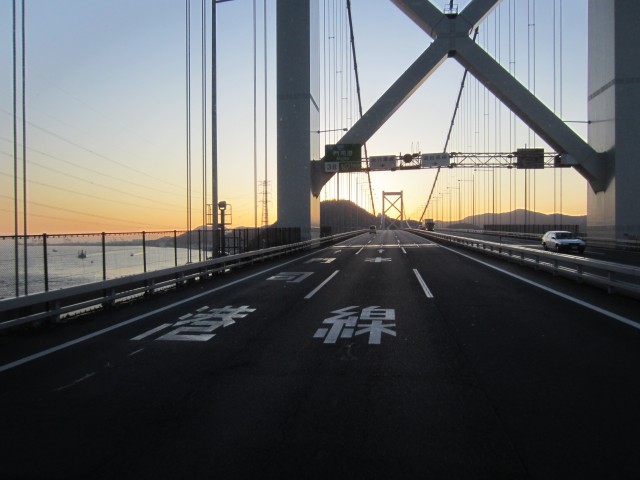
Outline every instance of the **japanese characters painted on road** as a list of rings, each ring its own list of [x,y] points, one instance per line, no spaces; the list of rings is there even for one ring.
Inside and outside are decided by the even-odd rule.
[[[244,318],[250,313],[257,309],[246,306],[235,307],[231,306],[227,306],[220,308],[212,308],[205,306],[198,309],[195,314],[189,313],[180,317],[177,322],[163,324],[131,339],[132,340],[140,340],[172,327],[172,330],[155,339],[157,340],[180,341],[207,341],[215,336],[214,331],[221,327],[227,327],[236,323],[235,320]]]
[[[301,282],[313,274],[315,272],[282,272],[270,277],[266,280],[282,281],[289,283],[299,283]]]
[[[360,310],[358,306],[350,306],[329,312],[336,315],[323,320],[323,324],[328,326],[319,328],[314,334],[314,338],[322,338],[325,344],[335,344],[340,339],[349,339],[355,336],[368,335],[368,344],[381,345],[382,335],[385,334],[396,337],[395,326],[395,309],[383,309],[378,306],[371,306],[365,307]]]
[[[306,261],[305,263],[322,263],[326,264],[331,263],[337,259],[335,258],[323,258],[317,257]]]

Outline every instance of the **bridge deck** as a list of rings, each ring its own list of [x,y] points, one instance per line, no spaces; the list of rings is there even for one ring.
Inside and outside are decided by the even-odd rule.
[[[630,366],[640,363],[640,330],[614,320],[616,315],[639,323],[637,301],[614,296],[541,273],[437,245],[407,232],[385,231],[363,235],[334,246],[257,266],[65,325],[1,337],[0,366],[40,353],[44,355],[0,372],[4,478],[268,478],[272,477],[341,478],[630,478],[640,470],[638,448],[640,379]]]

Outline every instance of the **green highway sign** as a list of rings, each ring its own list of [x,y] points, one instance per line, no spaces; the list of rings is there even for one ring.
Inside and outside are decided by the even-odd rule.
[[[325,145],[325,160],[329,162],[349,163],[353,163],[357,162],[359,165],[362,160],[362,144],[338,144],[334,145]],[[355,171],[353,170],[343,170],[341,167],[340,171]]]
[[[362,170],[362,166],[361,161],[356,161],[358,162],[340,162],[340,172],[358,172]]]

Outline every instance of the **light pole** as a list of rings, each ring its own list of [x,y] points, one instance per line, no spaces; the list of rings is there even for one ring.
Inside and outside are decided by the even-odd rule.
[[[453,190],[458,190],[458,223],[460,220],[460,188],[459,186],[457,187],[447,187],[448,189]],[[451,220],[451,195],[450,198],[450,214],[449,212],[450,218],[450,222]]]
[[[451,199],[450,192],[443,192],[442,191],[441,196],[444,197],[444,195],[449,195],[449,208],[448,223],[449,223],[448,227],[450,227],[451,223]],[[444,203],[442,206],[442,210],[443,216],[444,218]]]
[[[231,204],[229,204],[225,201],[220,201],[218,204],[218,208],[220,212],[220,256],[225,256],[225,225],[232,223],[233,220],[225,221],[225,215],[228,207],[231,214]]]
[[[476,222],[475,217],[475,175],[474,175],[471,180],[460,180],[459,178],[458,182],[471,182],[472,184],[472,213],[473,225],[475,226]]]

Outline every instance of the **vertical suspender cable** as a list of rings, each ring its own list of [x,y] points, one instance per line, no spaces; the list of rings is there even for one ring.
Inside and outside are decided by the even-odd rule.
[[[512,65],[512,45],[511,41],[512,35],[511,14],[512,4],[513,0],[509,0],[508,9],[508,64],[509,70],[513,76]],[[513,184],[513,174],[509,171],[509,202],[510,220],[510,224],[514,223],[512,216],[515,209],[513,202]],[[509,109],[509,152],[513,152],[512,135],[512,122],[513,112]]]
[[[13,38],[12,42],[13,54],[13,147],[14,169],[14,260],[15,266],[14,270],[15,278],[15,287],[16,297],[20,296],[19,281],[19,242],[18,237],[19,233],[18,192],[18,163],[17,140],[17,72],[17,46],[16,5],[16,0],[13,0],[12,16]]]
[[[267,49],[268,45],[267,40],[267,0],[264,0],[264,208],[264,217],[263,222],[265,226],[268,226],[269,221],[268,212],[268,90]]]
[[[557,5],[556,0],[553,0],[553,111],[557,114],[556,102],[557,98],[556,88],[557,84],[556,71],[556,51],[557,47],[556,36],[556,17]],[[557,197],[557,180],[556,167],[553,170],[553,183],[554,181],[553,195],[554,229],[557,225],[557,209],[556,205]]]
[[[207,194],[207,169],[206,165],[207,157],[207,109],[206,107],[207,103],[206,80],[207,76],[206,71],[206,65],[207,61],[206,54],[206,0],[202,0],[201,9],[201,38],[202,50],[201,54],[202,94],[202,100],[201,104],[202,114],[202,186],[203,190],[202,197],[202,224],[205,236],[205,246],[206,244],[206,228],[207,220],[206,216]]]
[[[515,78],[516,75],[516,57],[517,53],[516,42],[516,5],[515,0],[510,0],[510,45],[513,41],[512,61],[513,71],[512,73]],[[517,169],[513,169],[513,199],[514,211],[517,211],[517,200],[518,182]],[[510,116],[512,120],[512,127],[513,142],[511,150],[515,149],[517,144],[517,120],[513,112],[510,112]],[[513,25],[511,24],[511,5],[513,5],[512,12]],[[515,222],[518,222],[517,215],[516,213]]]
[[[27,168],[26,145],[26,70],[25,66],[26,62],[25,21],[25,0],[21,1],[21,41],[22,79],[22,150],[23,172],[23,225],[24,243],[23,241],[24,259],[23,263],[24,271],[24,294],[28,295],[28,255],[27,246],[28,248],[27,237],[28,233],[27,228]]]
[[[536,92],[536,0],[532,0],[532,14],[533,18],[532,33],[533,42],[532,53],[532,69],[533,73],[532,78],[533,88],[532,92],[535,96]],[[537,209],[536,202],[536,187],[537,173],[535,169],[533,171],[533,187],[532,191],[533,199],[533,208],[534,216]],[[536,148],[536,139],[537,135],[534,131],[533,140],[533,147]]]
[[[186,106],[186,158],[187,170],[186,174],[187,186],[187,239],[188,251],[187,256],[188,262],[191,262],[191,147],[190,96],[191,81],[190,76],[190,0],[186,0],[185,5],[185,9],[186,23],[185,27],[186,33]]]
[[[322,83],[323,95],[323,117],[322,128],[319,129],[318,134],[319,136],[321,130],[326,130],[327,120],[327,112],[328,104],[327,100],[328,96],[327,91],[327,38],[327,20],[328,16],[327,13],[328,9],[327,4],[327,0],[324,0],[323,5],[322,26],[323,24],[323,66],[322,71],[323,79]],[[328,197],[328,187],[324,189],[324,197],[326,201]],[[324,131],[322,134],[323,143],[326,144],[326,134]]]
[[[562,2],[559,2],[559,39],[560,47],[559,52],[560,60],[559,58],[560,72],[559,74],[560,80],[559,91],[560,89],[559,108],[560,118],[563,119],[563,25]],[[560,224],[563,225],[563,169],[560,169]]]
[[[352,51],[354,72],[355,76],[359,116],[363,117],[363,112],[361,96],[358,67],[356,54],[355,41],[353,27],[351,7],[351,0],[347,0],[347,8],[349,24],[351,49]],[[370,173],[368,169],[369,165],[369,160],[366,143],[364,145],[365,160],[367,167],[367,175],[371,204],[372,212],[374,216],[376,215]]]
[[[254,228],[257,228],[258,224],[258,211],[257,188],[258,184],[257,175],[257,21],[256,0],[253,0],[253,146],[254,188]]]
[[[218,212],[217,208],[218,198],[217,151],[217,43],[217,29],[216,25],[217,19],[217,6],[215,0],[212,2],[211,25],[211,57],[212,72],[211,79],[211,136],[212,174],[212,234],[213,238],[212,243],[213,257],[218,256],[218,240],[217,236],[218,228]]]
[[[454,110],[443,150],[446,153],[450,139],[452,130],[454,128],[456,116],[459,108],[462,94],[464,90],[466,78],[469,70],[465,69],[462,78],[460,87],[454,108]],[[440,174],[440,167],[438,167],[436,171],[436,175],[428,198],[420,217],[419,222],[423,221],[427,209],[429,205]],[[473,40],[475,43],[478,33],[478,28],[476,28],[473,36]]]
[[[336,130],[338,126],[338,68],[338,0],[333,0],[333,80],[333,123],[331,135],[334,138],[332,143],[336,143]],[[340,200],[340,174],[335,176],[337,185],[336,189],[337,193],[336,200]]]

